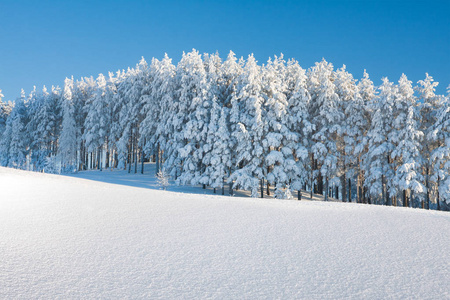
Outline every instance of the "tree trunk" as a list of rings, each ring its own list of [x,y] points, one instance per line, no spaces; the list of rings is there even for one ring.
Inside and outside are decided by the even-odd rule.
[[[298,190],[298,200],[301,200],[302,197],[301,190]]]
[[[101,146],[99,149],[99,167],[100,171],[102,171],[103,165],[103,150]]]
[[[326,191],[324,196],[325,196],[324,200],[327,201],[328,201],[328,194],[327,192],[329,183],[328,179],[328,175],[326,178],[325,185],[325,189]]]
[[[128,151],[128,173],[131,173],[132,155],[133,137],[133,129],[131,126],[130,131],[130,135]]]
[[[440,211],[441,209],[440,204],[440,200],[439,185],[439,177],[438,175],[437,186],[437,210]]]
[[[266,186],[267,184],[267,188],[266,192],[269,197],[270,195],[270,185],[268,181],[265,182],[267,182]]]
[[[141,149],[141,174],[144,174],[144,164],[145,157],[142,146]]]
[[[260,193],[262,199],[264,196],[264,179],[261,179],[260,182]]]
[[[429,190],[430,192],[429,175],[429,168],[427,165],[426,172],[426,190],[427,188],[426,197],[426,209],[429,209],[430,207],[430,194]]]
[[[406,194],[406,190],[403,190],[403,207],[407,207],[407,201]]]
[[[135,138],[134,153],[134,160],[135,168],[134,172],[136,175],[137,171],[138,159],[138,155],[137,138],[137,134]]]
[[[347,182],[346,178],[346,174],[343,174],[341,177],[342,194],[342,202],[345,202],[347,197],[346,193],[347,191],[346,180]]]
[[[232,196],[233,196],[233,192],[232,179],[229,184],[229,195]],[[229,170],[229,178],[231,175],[231,167]]]
[[[222,179],[222,195],[224,195],[224,187],[225,185],[224,180],[224,176]]]
[[[318,193],[322,195],[324,195],[323,177],[321,173],[319,171],[318,182]]]
[[[158,174],[160,166],[159,164],[160,162],[159,155],[160,157],[160,146],[158,142],[157,146],[156,155],[156,174]]]
[[[352,195],[351,190],[352,188],[351,184],[351,180],[349,177],[348,182],[348,201],[349,203],[352,202]]]

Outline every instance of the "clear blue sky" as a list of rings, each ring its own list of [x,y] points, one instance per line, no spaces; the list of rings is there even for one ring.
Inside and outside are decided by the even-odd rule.
[[[443,94],[450,83],[450,1],[219,1],[44,1],[0,0],[0,87],[8,100],[14,100],[19,94],[22,87],[28,94],[34,85],[62,85],[64,78],[72,75],[76,77],[89,76],[134,66],[143,55],[149,62],[152,57],[161,58],[165,52],[177,63],[183,51],[189,51],[193,48],[210,53],[218,51],[224,58],[231,49],[240,57],[253,53],[261,64],[270,56],[283,52],[286,58],[296,58],[303,68],[308,68],[323,57],[338,67],[345,63],[348,69],[358,79],[366,68],[375,84],[380,84],[382,76],[388,76],[391,81],[397,81],[403,72],[414,82],[423,78],[427,72],[440,82],[439,92]]]

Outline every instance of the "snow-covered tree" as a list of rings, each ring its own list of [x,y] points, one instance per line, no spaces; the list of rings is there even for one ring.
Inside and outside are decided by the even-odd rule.
[[[339,160],[338,175],[340,178],[340,185],[342,188],[341,192],[342,196],[342,201],[347,201],[347,186],[348,188],[348,201],[351,202],[352,180],[355,174],[355,170],[354,167],[357,163],[353,154],[353,150],[355,146],[356,139],[360,138],[359,134],[360,134],[357,122],[359,121],[361,111],[354,111],[361,108],[360,103],[356,103],[357,89],[356,81],[350,73],[346,71],[346,66],[344,65],[343,67],[335,72],[335,78],[336,92],[340,100],[338,108],[339,112],[343,114],[341,130],[337,137],[337,147],[339,154]]]
[[[293,150],[293,157],[296,162],[296,166],[289,171],[290,187],[294,190],[299,190],[308,182],[308,178],[312,179],[311,173],[312,169],[309,159],[311,154],[311,148],[312,144],[311,137],[313,131],[315,127],[311,122],[308,108],[310,104],[311,98],[310,94],[307,88],[307,82],[306,71],[299,66],[298,61],[290,60],[287,66],[286,77],[287,89],[287,99],[288,103],[287,112],[288,114],[285,123],[290,133],[283,138],[283,147],[288,149]]]
[[[434,94],[438,84],[430,75],[426,74],[426,79],[418,81],[418,86],[415,87],[419,95],[420,107],[420,116],[421,120],[420,125],[420,130],[424,133],[424,137],[420,151],[422,159],[421,163],[422,167],[422,174],[424,174],[424,185],[426,190],[425,197],[423,204],[424,207],[429,208],[430,204],[432,188],[436,183],[431,181],[431,178],[436,178],[433,173],[434,170],[431,158],[432,153],[439,147],[439,139],[432,139],[431,133],[437,121],[437,114],[443,103],[443,96]]]
[[[436,200],[438,207],[436,208],[440,209],[440,202],[445,201],[450,205],[450,85],[448,88],[448,98],[441,97],[441,103],[439,103],[439,109],[436,115],[436,121],[433,125],[431,130],[428,135],[429,140],[437,144],[436,148],[431,151],[431,160],[433,168],[433,175],[431,179],[437,184],[437,191]]]
[[[67,170],[76,171],[78,167],[77,158],[78,146],[77,148],[78,143],[77,136],[79,135],[79,131],[76,125],[76,109],[74,101],[74,80],[73,77],[71,79],[67,78],[65,79],[63,92],[61,100],[62,112],[62,126],[60,138],[59,152],[64,169]]]
[[[371,123],[367,135],[367,144],[368,150],[363,157],[363,163],[365,175],[365,184],[368,188],[369,195],[376,198],[381,196],[385,204],[390,205],[389,197],[398,194],[393,182],[395,173],[393,168],[393,164],[391,154],[395,147],[390,139],[393,129],[394,112],[395,100],[397,96],[397,87],[391,82],[387,78],[383,78],[383,82],[379,89],[379,93],[373,101],[368,105],[372,115]]]
[[[230,176],[229,180],[234,180],[234,186],[249,190],[251,190],[252,196],[257,198],[259,182],[266,178],[266,172],[265,151],[268,149],[264,147],[263,141],[267,132],[267,123],[265,123],[266,113],[264,109],[264,99],[262,95],[262,77],[261,70],[252,54],[247,59],[243,72],[239,78],[239,82],[235,97],[231,102],[233,104],[231,121],[234,125],[234,132],[231,133],[236,139],[236,162],[240,167]],[[238,117],[236,118],[235,110],[239,111]]]
[[[0,101],[0,166],[7,166],[9,161],[9,148],[11,140],[12,123],[12,118],[9,117],[14,106],[12,102],[6,103]]]
[[[420,144],[424,133],[419,130],[419,119],[414,92],[411,81],[403,74],[400,79],[398,85],[398,90],[397,99],[395,99],[394,114],[394,120],[393,129],[388,138],[394,146],[391,157],[394,161],[394,165],[395,173],[393,182],[397,190],[403,193],[403,205],[406,206],[408,202],[406,198],[406,192],[410,191],[416,194],[420,194],[424,192],[424,187],[422,184],[421,164],[422,158],[420,154]]]
[[[50,92],[48,92],[45,86],[40,94],[34,90],[30,96],[28,109],[29,121],[26,128],[31,138],[29,144],[30,148],[31,162],[34,170],[42,170],[46,169],[48,158],[52,156],[55,156],[58,148],[58,142],[60,134],[61,120],[60,92],[59,88],[53,86]]]
[[[22,89],[21,93],[21,97],[16,99],[14,107],[8,119],[7,126],[8,136],[10,137],[9,148],[9,156],[7,159],[7,166],[15,168],[25,168],[26,158],[28,154],[29,148],[29,142],[30,138],[25,130],[28,123],[28,114],[27,109],[28,101],[26,98],[25,93]]]
[[[97,165],[101,170],[101,160],[102,148],[105,143],[110,125],[110,120],[109,105],[107,95],[107,86],[106,79],[103,74],[100,74],[97,79],[97,87],[93,96],[89,99],[84,109],[87,114],[84,125],[85,129],[83,137],[86,142],[86,146],[88,151],[95,154],[98,161]]]
[[[156,175],[158,183],[165,191],[168,186],[169,186],[169,176],[167,172],[166,172],[164,168],[162,168]]]
[[[368,74],[365,70],[363,77],[358,83],[357,88],[357,93],[354,101],[350,102],[345,111],[346,119],[347,144],[351,148],[351,152],[353,155],[353,168],[357,175],[357,202],[362,204],[364,197],[364,168],[362,168],[362,157],[367,151],[368,142],[367,133],[371,124],[371,110],[372,102],[375,97],[375,87],[373,83],[370,79]]]
[[[293,94],[288,91],[287,72],[287,67],[282,55],[279,58],[275,56],[273,60],[269,59],[268,63],[263,70],[263,96],[265,99],[266,119],[267,127],[263,142],[265,161],[267,167],[266,176],[268,183],[275,185],[275,196],[283,199],[284,195],[283,189],[289,186],[292,180],[297,182],[301,179],[295,157],[295,146],[299,137],[297,132],[293,132],[289,122],[289,108],[288,93]]]
[[[182,170],[177,182],[183,184],[199,184],[205,168],[202,162],[206,150],[204,147],[206,143],[209,119],[209,110],[211,106],[211,99],[208,99],[209,82],[208,82],[205,68],[200,54],[194,49],[191,53],[184,54],[177,67],[177,75],[179,82],[179,96],[177,116],[173,121],[180,127],[180,134],[175,136],[178,146],[178,159],[182,164]]]
[[[325,199],[328,199],[329,182],[337,175],[339,155],[337,145],[337,138],[342,132],[343,113],[338,109],[340,105],[338,96],[334,82],[333,65],[323,60],[319,63],[316,63],[315,67],[311,68],[308,75],[309,82],[308,86],[311,95],[310,110],[311,119],[315,127],[312,137],[313,141],[312,150],[314,160],[317,162],[319,174],[318,179],[318,185],[321,186],[322,176],[325,180]]]

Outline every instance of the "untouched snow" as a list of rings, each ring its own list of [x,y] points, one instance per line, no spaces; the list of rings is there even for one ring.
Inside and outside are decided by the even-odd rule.
[[[0,299],[144,298],[180,298],[309,299],[379,299],[384,298],[449,299],[450,214],[446,212],[328,202],[239,198],[170,192],[119,185],[68,177],[42,174],[0,168]]]

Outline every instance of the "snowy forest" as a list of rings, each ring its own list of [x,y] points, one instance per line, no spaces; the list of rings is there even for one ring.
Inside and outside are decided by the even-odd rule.
[[[383,78],[381,86],[375,86],[365,71],[362,79],[357,80],[343,67],[335,70],[331,63],[323,60],[307,70],[302,68],[296,60],[284,60],[282,55],[271,58],[264,64],[259,64],[253,55],[238,59],[232,51],[223,61],[218,54],[202,54],[195,50],[184,54],[176,66],[166,54],[162,60],[152,58],[150,65],[143,59],[134,67],[94,78],[66,78],[62,89],[58,87],[33,89],[28,96],[24,92],[13,102],[0,101],[0,166],[52,173],[71,172],[93,169],[126,169],[130,172],[137,172],[139,164],[149,161],[155,162],[157,171],[164,170],[177,184],[210,186],[223,194],[226,187],[232,195],[234,189],[249,190],[254,198],[273,192],[275,197],[284,198],[301,190],[350,202],[440,209],[450,201],[450,95],[435,94],[437,84],[430,75],[414,84],[403,74],[396,83]]]

